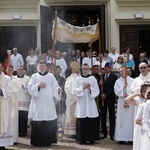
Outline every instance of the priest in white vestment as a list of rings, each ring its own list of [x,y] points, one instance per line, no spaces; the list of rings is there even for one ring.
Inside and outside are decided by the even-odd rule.
[[[10,74],[11,82],[12,80],[13,91],[13,95],[12,99],[14,104],[14,106],[12,110],[12,118],[13,134],[13,142],[16,143],[18,142],[18,134],[19,136],[18,131],[18,101],[17,94],[22,87],[22,83],[18,80],[16,76],[12,75],[13,73],[13,66],[10,66],[9,70]],[[7,67],[7,71],[8,73],[8,69]]]
[[[10,77],[6,75],[2,72],[2,63],[0,63],[0,149],[5,149],[5,146],[12,145],[13,145],[12,124],[12,116],[11,111],[14,105],[11,98],[12,98],[13,91],[12,90],[12,83]]]
[[[122,144],[126,142],[126,141],[131,142],[133,141],[133,137],[134,117],[134,106],[127,106],[125,103],[125,97],[130,94],[130,87],[133,81],[133,79],[131,77],[127,76],[127,83],[125,83],[125,68],[121,67],[120,69],[121,77],[117,80],[116,81],[114,87],[114,91],[115,93],[118,97],[117,111],[116,118],[115,134],[114,139],[117,141],[119,141],[119,144]]]
[[[57,82],[53,74],[50,73],[46,71],[46,62],[44,61],[40,61],[39,64],[39,70],[41,71],[32,75],[28,85],[28,90],[31,95],[32,96],[30,105],[28,118],[32,119],[31,134],[31,145],[38,146],[49,146],[53,143],[57,143],[57,117],[55,105],[53,97],[59,98],[58,97],[60,92],[62,92],[62,91]]]
[[[79,76],[78,73],[80,68],[80,64],[78,62],[74,61],[72,63],[71,61],[70,67],[71,65],[72,74],[66,79],[65,86],[65,90],[67,98],[66,101],[66,111],[65,126],[64,133],[65,135],[74,136],[76,135],[76,119],[74,115],[76,105],[77,97],[77,96],[73,94],[73,89],[75,85],[75,81],[78,76]]]
[[[78,98],[77,100],[75,112],[75,115],[77,119],[76,128],[76,140],[81,144],[85,144],[86,142],[90,142],[90,144],[94,144],[94,141],[99,140],[99,122],[98,124],[99,119],[98,116],[99,116],[95,99],[99,94],[100,93],[96,78],[95,80],[95,77],[89,75],[88,73],[90,68],[89,68],[88,64],[84,64],[83,63],[82,68],[83,75],[76,78],[75,82],[75,86],[73,90],[73,92],[77,97]]]
[[[18,102],[19,118],[19,133],[21,136],[25,136],[27,134],[27,130],[28,116],[29,104],[30,100],[29,95],[27,88],[28,82],[29,84],[30,77],[24,74],[24,67],[22,66],[18,66],[17,69],[17,78],[21,84],[22,88],[20,90],[17,94]]]

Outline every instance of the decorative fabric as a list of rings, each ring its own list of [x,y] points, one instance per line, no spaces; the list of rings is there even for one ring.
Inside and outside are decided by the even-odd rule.
[[[57,40],[63,43],[92,43],[98,39],[99,38],[98,29],[98,24],[96,24],[88,26],[81,27],[72,25],[62,20],[58,17],[56,17],[54,22],[53,27],[52,35],[53,39]],[[54,34],[55,32],[55,36],[54,38]]]

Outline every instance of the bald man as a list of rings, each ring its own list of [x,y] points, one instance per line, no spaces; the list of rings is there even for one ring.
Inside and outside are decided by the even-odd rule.
[[[135,78],[131,86],[131,92],[134,93],[140,93],[140,89],[141,85],[145,83],[146,81],[150,82],[150,73],[148,71],[148,65],[145,63],[143,62],[139,64],[139,68],[140,74],[139,76]]]
[[[140,75],[139,64],[143,62],[146,62],[144,63],[148,64],[148,62],[145,58],[145,57],[144,53],[140,53],[139,57],[136,61],[135,59],[135,68],[134,77],[138,77]]]

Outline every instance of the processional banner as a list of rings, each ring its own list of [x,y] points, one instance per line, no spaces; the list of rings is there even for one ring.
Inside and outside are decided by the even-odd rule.
[[[52,37],[54,40],[54,35],[55,37],[55,41],[57,41],[57,40],[63,43],[87,43],[91,44],[99,38],[98,28],[98,26],[99,28],[98,23],[94,24],[95,25],[83,26],[85,27],[75,26],[70,24],[62,20],[58,17],[57,17],[54,22],[53,27],[52,33]],[[55,33],[55,35],[53,34]]]

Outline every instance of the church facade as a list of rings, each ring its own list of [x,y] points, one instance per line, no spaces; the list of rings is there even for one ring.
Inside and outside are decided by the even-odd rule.
[[[28,55],[29,48],[34,47],[40,47],[42,52],[46,51],[52,46],[51,33],[52,23],[54,19],[55,10],[58,9],[58,15],[63,16],[61,17],[67,16],[69,23],[76,22],[76,18],[72,18],[68,14],[73,10],[74,14],[79,14],[77,8],[80,8],[79,11],[83,10],[82,11],[83,16],[86,16],[86,12],[89,19],[81,20],[77,23],[83,22],[82,26],[88,22],[92,23],[91,14],[98,15],[101,23],[101,30],[102,50],[106,49],[110,50],[112,46],[116,47],[118,52],[123,52],[124,47],[129,46],[134,56],[138,56],[139,52],[144,51],[149,51],[148,47],[150,47],[149,42],[150,44],[150,1],[146,0],[82,0],[12,0],[1,0],[0,3],[0,49],[4,54],[7,49],[11,49],[16,46],[24,56]],[[66,7],[68,11],[66,15],[65,12]],[[66,50],[68,45],[63,45],[66,46]]]

